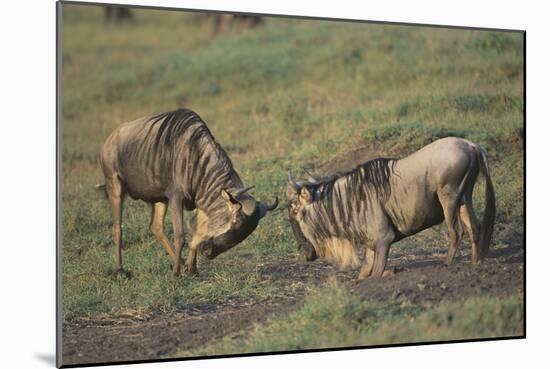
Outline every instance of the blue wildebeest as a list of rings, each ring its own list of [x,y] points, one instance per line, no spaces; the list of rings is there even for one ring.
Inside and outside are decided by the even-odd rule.
[[[105,17],[106,21],[115,21],[132,20],[133,18],[133,14],[131,9],[127,7],[107,6],[104,9],[105,13]]]
[[[369,161],[346,173],[319,180],[311,179],[307,182],[296,182],[288,172],[287,196],[289,200],[289,217],[295,237],[302,248],[307,260],[315,260],[318,256],[343,266],[360,264],[357,249],[362,245],[366,246],[364,262],[359,274],[360,279],[370,276],[383,276],[390,245],[394,242],[445,221],[448,228],[449,242],[446,263],[451,265],[465,227],[472,244],[471,260],[474,264],[484,259],[488,252],[495,219],[495,196],[485,153],[480,146],[463,139],[450,137],[435,141],[416,152],[402,159],[379,158]],[[481,225],[476,217],[472,203],[473,188],[480,171],[485,177],[486,188],[484,216]]]
[[[196,273],[196,252],[201,251],[207,258],[213,258],[245,239],[257,226],[260,219],[268,212],[276,208],[279,200],[270,205],[257,201],[246,192],[252,187],[245,188],[230,159],[214,138],[204,122],[196,113],[186,109],[174,111],[142,118],[121,125],[106,139],[100,154],[100,160],[106,183],[97,187],[104,189],[111,205],[114,222],[112,230],[116,250],[115,254],[116,272],[122,271],[121,249],[122,237],[121,220],[123,202],[126,196],[152,204],[150,230],[166,250],[172,260],[174,277],[180,274],[181,252],[184,245],[183,210],[196,210],[196,225],[186,261],[186,271]],[[164,232],[164,221],[167,209],[171,211],[174,233],[174,246],[170,243]]]

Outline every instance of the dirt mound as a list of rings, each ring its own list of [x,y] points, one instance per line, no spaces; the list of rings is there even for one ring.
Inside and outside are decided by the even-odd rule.
[[[462,298],[474,296],[505,296],[515,293],[523,293],[524,277],[523,262],[511,261],[512,262],[502,261],[497,258],[492,258],[479,265],[473,266],[470,262],[463,259],[456,262],[450,267],[445,266],[441,261],[425,262],[409,265],[405,264],[404,270],[401,271],[402,266],[396,266],[397,271],[394,275],[379,279],[369,279],[357,282],[352,287],[353,291],[368,300],[378,300],[385,301],[396,298],[404,298],[415,304],[435,304],[445,300],[456,300]]]
[[[321,176],[347,172],[368,161],[380,157],[386,157],[397,158],[405,156],[413,152],[414,148],[402,145],[391,147],[383,147],[378,143],[373,140],[369,140],[363,144],[352,149],[338,153],[327,161],[316,164],[311,164],[307,166],[313,174]]]

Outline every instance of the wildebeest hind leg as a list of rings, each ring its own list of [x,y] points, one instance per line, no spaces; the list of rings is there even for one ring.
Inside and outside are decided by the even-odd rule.
[[[167,204],[164,202],[158,202],[154,204],[153,203],[151,216],[150,229],[155,237],[162,245],[170,257],[171,263],[173,265],[176,258],[174,249],[167,237],[164,231],[164,223],[166,214]]]
[[[458,216],[459,211],[458,206],[458,199],[450,197],[440,195],[439,197],[441,202],[444,214],[445,219],[448,229],[449,242],[447,254],[446,259],[446,264],[451,265],[453,261],[459,246],[462,236],[462,231],[460,227]]]
[[[477,262],[482,260],[482,256],[480,252],[478,244],[479,238],[479,222],[476,217],[472,204],[470,200],[466,200],[464,204],[460,206],[460,217],[465,228],[468,234],[472,247],[472,253],[471,257],[472,263],[476,264]]]
[[[112,231],[112,235],[115,246],[115,273],[122,273],[122,226],[121,228],[123,203],[125,195],[122,183],[116,174],[111,178],[106,179],[106,190],[112,212],[113,220]]]

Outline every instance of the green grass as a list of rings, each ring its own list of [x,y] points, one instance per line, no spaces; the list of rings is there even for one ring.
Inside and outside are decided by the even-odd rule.
[[[323,162],[358,145],[376,148],[375,155],[406,154],[439,137],[457,135],[479,143],[487,150],[497,197],[497,223],[494,247],[505,247],[523,236],[523,58],[521,34],[464,30],[298,20],[268,19],[260,28],[214,36],[209,25],[195,21],[186,13],[137,10],[135,21],[119,25],[105,24],[99,8],[64,4],[63,9],[63,118],[62,175],[63,311],[65,320],[147,306],[169,312],[190,304],[236,300],[275,298],[291,289],[278,279],[258,274],[262,263],[296,256],[296,246],[282,210],[271,213],[245,242],[211,262],[199,261],[200,277],[184,277],[171,284],[168,257],[148,230],[150,209],[143,203],[127,201],[124,216],[124,266],[132,272],[132,279],[113,278],[107,273],[115,267],[110,232],[111,217],[107,203],[93,186],[103,181],[97,158],[102,141],[120,123],[148,114],[181,107],[193,108],[205,119],[218,141],[228,152],[245,183],[257,185],[253,192],[258,199],[270,199],[275,193],[283,199],[288,167],[300,174],[303,164]],[[434,231],[423,234],[425,243],[409,239],[393,246],[411,249],[445,247],[443,234]]]
[[[287,316],[277,317],[262,325],[258,325],[250,332],[245,332],[237,338],[228,337],[216,343],[192,352],[180,352],[175,356],[207,356],[221,353],[234,354],[249,352],[270,352],[322,348],[345,347],[450,340],[456,340],[523,335],[523,296],[515,295],[504,298],[479,297],[441,303],[430,307],[412,304],[407,300],[397,298],[387,302],[368,302],[360,299],[332,281],[322,288],[315,291],[307,297],[301,309]]]

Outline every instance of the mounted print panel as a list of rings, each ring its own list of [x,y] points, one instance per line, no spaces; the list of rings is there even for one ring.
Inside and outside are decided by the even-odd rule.
[[[58,5],[58,140],[60,201],[58,260],[58,365],[70,366],[373,347],[525,337],[524,159],[525,155],[525,31],[492,30],[214,12],[62,2]]]

